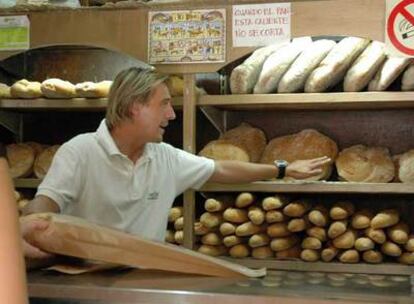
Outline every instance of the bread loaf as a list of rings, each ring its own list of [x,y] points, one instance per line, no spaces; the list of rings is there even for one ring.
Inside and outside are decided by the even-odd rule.
[[[249,162],[250,161],[250,157],[248,152],[244,145],[241,144],[232,140],[217,139],[219,140],[214,140],[209,142],[199,153],[199,155],[216,160],[236,160],[240,161]]]
[[[414,183],[414,149],[412,149],[400,155],[399,156],[397,162],[398,163],[396,172],[396,176],[398,180],[404,183]]]
[[[362,89],[366,87],[377,71],[386,58],[384,47],[385,47],[384,43],[376,41],[373,41],[362,53],[356,60],[352,65],[346,74],[344,81],[344,92],[357,92],[362,91]]]
[[[172,75],[166,80],[166,84],[169,90],[171,96],[174,97],[179,96],[183,96],[184,86],[184,81],[182,77],[176,75]]]
[[[264,151],[260,162],[270,164],[277,159],[283,159],[292,162],[296,160],[311,159],[318,157],[327,156],[333,160],[337,157],[338,149],[336,143],[331,139],[315,130],[311,129],[305,129],[298,133],[275,138],[270,141]],[[323,172],[315,176],[309,178],[306,180],[315,180],[326,179],[330,176],[332,169],[332,164],[327,164],[322,168]]]
[[[410,64],[406,70],[405,71],[402,78],[401,85],[401,90],[404,91],[413,91],[414,89],[414,64]]]
[[[102,81],[97,83],[91,82],[87,81],[89,82],[84,82],[76,84],[75,87],[76,92],[76,96],[86,98],[103,98],[108,97],[111,85],[112,85],[112,81]]]
[[[38,155],[34,163],[34,172],[36,177],[40,179],[42,179],[46,176],[47,172],[49,169],[53,160],[53,158],[60,146],[59,145],[55,145],[47,148]]]
[[[274,254],[270,247],[266,246],[262,246],[262,247],[253,248],[251,254],[253,258],[260,259],[266,259],[274,256],[272,255]]]
[[[283,76],[278,85],[278,93],[292,93],[302,91],[304,90],[306,80],[311,73],[319,64],[326,56],[329,52],[335,45],[335,41],[323,39],[313,42],[309,47],[305,49],[293,63],[287,71]]]
[[[35,153],[33,149],[29,145],[23,144],[11,144],[6,146],[6,154],[9,165],[9,170],[11,178],[18,178],[25,177],[29,176],[32,172],[33,166],[35,159]]]
[[[23,79],[16,82],[11,86],[10,91],[11,94],[13,98],[25,98],[29,99],[34,98],[38,98],[42,96],[41,86],[41,82],[32,82],[25,79]]]
[[[379,229],[393,226],[399,222],[400,216],[398,210],[394,209],[388,209],[380,212],[376,215],[374,217],[371,221],[371,228],[375,229]]]
[[[332,49],[325,58],[319,65],[310,75],[306,81],[305,86],[305,92],[312,93],[323,92],[334,86],[342,80],[346,72],[353,62],[362,52],[368,44],[370,40],[356,37],[348,37],[343,39],[337,44]]]
[[[394,164],[390,156],[387,148],[375,147],[368,147],[361,145],[357,145],[345,149],[339,153],[336,163],[338,174],[341,180],[353,182],[378,183],[386,183],[391,181],[394,177],[395,172]]]
[[[393,57],[388,57],[385,61],[381,67],[380,67],[375,76],[370,82],[368,88],[369,91],[385,91],[403,71],[411,62],[411,58]]]
[[[3,83],[0,83],[0,99],[6,98],[10,98],[12,97],[11,94],[11,90],[9,86]]]
[[[271,54],[286,44],[284,43],[279,43],[264,47],[257,50],[240,65],[235,68],[232,72],[230,78],[230,88],[232,94],[248,94],[253,92],[253,89],[256,83],[265,61]]]
[[[277,91],[277,89],[279,82],[285,73],[293,62],[305,48],[311,44],[311,40],[306,37],[304,38],[294,40],[289,44],[281,48],[269,56],[264,63],[257,82],[252,93],[257,94],[273,93]]]
[[[253,127],[246,123],[242,123],[237,127],[229,130],[222,135],[219,139],[229,140],[233,140],[238,143],[245,147],[248,152],[251,162],[258,162],[266,146],[266,142],[267,142],[265,134],[262,130]]]
[[[44,80],[41,85],[41,90],[43,95],[48,98],[72,98],[76,97],[76,92],[75,85],[74,85],[68,81],[65,81],[60,79],[54,78]]]

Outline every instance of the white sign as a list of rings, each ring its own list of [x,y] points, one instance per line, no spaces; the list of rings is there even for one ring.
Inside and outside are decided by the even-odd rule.
[[[385,34],[386,50],[388,54],[401,57],[414,57],[414,0],[386,0],[386,21]]]
[[[27,16],[4,16],[0,18],[0,51],[20,50],[24,50],[29,49],[30,45],[30,24],[29,20]]]
[[[233,46],[236,47],[259,46],[267,45],[290,40],[291,16],[291,7],[290,3],[275,3],[273,4],[237,5],[233,7],[232,29],[233,33]]]

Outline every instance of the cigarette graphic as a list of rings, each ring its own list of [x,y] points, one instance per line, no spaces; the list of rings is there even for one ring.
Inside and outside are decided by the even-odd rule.
[[[403,39],[406,39],[411,37],[414,36],[414,28],[412,24],[405,19],[401,21],[398,26],[401,33],[402,32],[403,32],[401,35]]]

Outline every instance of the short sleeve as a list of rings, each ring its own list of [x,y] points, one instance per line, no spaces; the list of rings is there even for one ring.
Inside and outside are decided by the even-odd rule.
[[[68,206],[68,205],[78,198],[82,184],[80,168],[81,167],[79,155],[71,147],[64,143],[58,150],[54,157],[51,165],[44,179],[38,188],[36,195],[44,195],[55,201],[59,206],[62,213]]]
[[[186,190],[191,188],[197,190],[211,177],[214,171],[215,167],[214,160],[203,157],[197,156],[179,149],[174,148],[173,170],[176,180],[177,195],[180,194]]]

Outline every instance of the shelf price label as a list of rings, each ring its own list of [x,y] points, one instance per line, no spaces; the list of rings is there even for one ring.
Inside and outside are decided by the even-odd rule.
[[[30,22],[27,16],[0,16],[0,51],[24,50],[29,49],[30,45]]]

